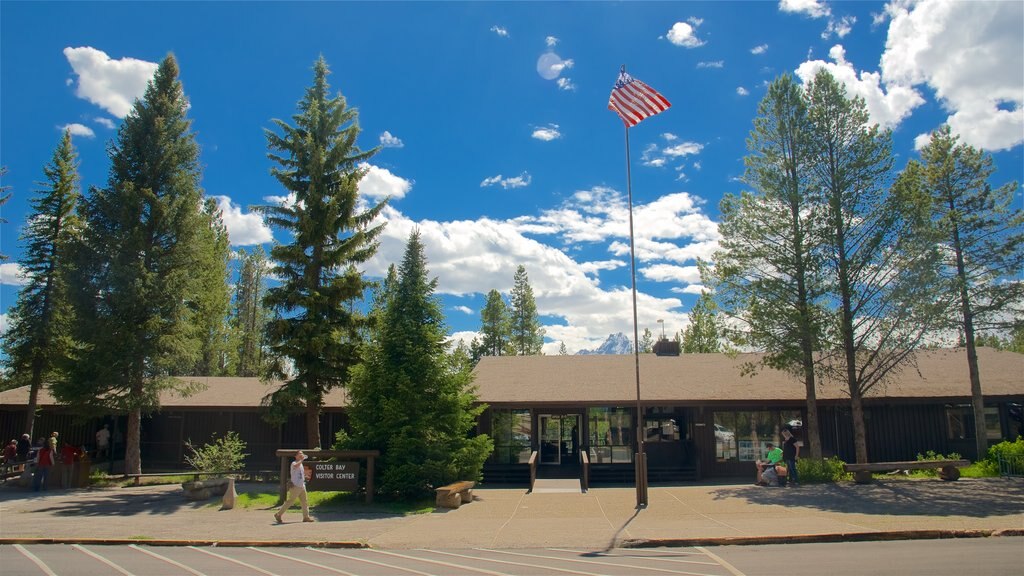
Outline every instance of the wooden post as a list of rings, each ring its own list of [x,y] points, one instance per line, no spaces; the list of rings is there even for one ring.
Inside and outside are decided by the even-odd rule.
[[[373,455],[369,455],[368,458],[367,471],[366,500],[367,504],[373,504],[374,484],[374,467],[375,459]]]
[[[287,496],[287,483],[289,474],[288,471],[288,456],[281,456],[279,487],[279,498],[278,505],[283,504]]]

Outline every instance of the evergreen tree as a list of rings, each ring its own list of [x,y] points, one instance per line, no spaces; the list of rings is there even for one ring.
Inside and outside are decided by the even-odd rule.
[[[764,365],[790,373],[804,381],[806,400],[805,432],[811,457],[821,459],[821,451],[816,394],[815,351],[820,349],[829,317],[824,307],[825,280],[822,274],[821,247],[824,242],[821,205],[809,192],[810,153],[807,138],[810,130],[804,93],[791,76],[783,75],[772,83],[761,103],[749,138],[744,181],[752,190],[739,196],[727,194],[720,204],[722,213],[720,250],[714,255],[714,269],[702,268],[703,281],[714,290],[717,303],[736,328],[724,332],[736,344],[764,351]]]
[[[514,277],[514,283],[510,294],[511,306],[511,314],[510,329],[512,350],[514,355],[537,355],[542,354],[543,338],[545,331],[541,327],[532,288],[529,283],[528,277],[524,266],[519,265]]]
[[[681,350],[685,353],[712,353],[721,351],[720,338],[723,330],[717,315],[717,308],[709,292],[703,292],[689,314],[689,324],[684,330]]]
[[[11,195],[8,191],[11,187],[4,185],[0,185],[0,207],[4,206],[10,199]],[[6,166],[0,166],[0,179],[7,175],[8,169]],[[0,252],[0,262],[7,261],[8,256]],[[0,216],[0,224],[6,224],[8,221]]]
[[[558,354],[562,356],[568,355],[567,349],[564,343],[564,341],[561,341],[559,349]]]
[[[196,259],[194,271],[201,286],[192,303],[194,327],[199,345],[199,354],[194,364],[184,366],[177,371],[177,375],[208,376],[219,376],[227,374],[230,334],[229,313],[231,296],[229,286],[228,267],[231,254],[227,230],[221,218],[221,213],[215,200],[207,198],[203,206],[204,225],[199,231],[204,238],[198,243],[202,248]]]
[[[195,303],[201,299],[202,282],[194,264],[202,259],[209,219],[203,212],[199,151],[187,118],[188,103],[181,86],[177,62],[170,54],[161,62],[142,99],[137,100],[109,148],[111,165],[107,188],[93,189],[85,204],[86,230],[76,261],[77,310],[76,339],[80,344],[68,378],[55,382],[54,391],[59,401],[85,409],[98,404],[105,410],[127,411],[125,473],[141,473],[140,430],[142,414],[159,408],[159,392],[178,383],[167,375],[176,367],[197,362],[200,343],[196,337]]]
[[[380,449],[380,491],[385,495],[412,498],[423,496],[433,488],[461,479],[479,479],[483,463],[493,448],[491,439],[485,435],[469,437],[484,406],[476,405],[471,386],[471,369],[466,354],[449,353],[440,301],[435,294],[437,280],[429,280],[426,259],[418,231],[414,231],[410,236],[396,284],[385,301],[375,339],[367,346],[364,363],[355,369],[349,390],[350,435],[339,434],[339,443],[343,448]]]
[[[357,110],[348,107],[343,96],[329,97],[328,66],[322,57],[314,65],[314,80],[299,103],[293,126],[281,120],[273,120],[279,132],[266,130],[270,159],[278,164],[271,172],[294,200],[282,205],[259,207],[270,224],[286,232],[291,243],[274,245],[271,252],[275,275],[281,278],[281,285],[268,290],[264,302],[279,315],[267,324],[268,345],[280,360],[271,372],[285,383],[265,399],[271,408],[270,418],[281,421],[290,413],[305,411],[308,447],[320,448],[319,417],[325,393],[348,382],[350,369],[359,362],[359,350],[369,321],[355,306],[369,285],[355,266],[373,257],[383,225],[371,225],[386,204],[386,200],[361,212],[357,188],[366,171],[358,166],[378,150],[361,151],[355,144],[358,135]],[[282,367],[286,361],[294,365],[291,372]]]
[[[1024,317],[1024,283],[1019,281],[1019,274],[1024,268],[1024,215],[1015,196],[1017,189],[1015,181],[992,190],[988,180],[996,170],[990,155],[958,141],[947,125],[931,133],[931,142],[920,151],[922,163],[913,162],[904,173],[914,180],[910,185],[927,197],[929,210],[928,221],[948,257],[939,269],[944,275],[945,292],[953,303],[947,327],[961,331],[964,337],[975,421],[975,436],[978,459],[988,453],[981,378],[976,348],[978,331],[1009,328]]]
[[[511,328],[508,308],[501,294],[493,288],[488,294],[486,303],[481,312],[481,340],[479,344],[479,356],[496,356],[509,355],[511,348],[510,342],[511,336]]]
[[[640,353],[652,353],[654,343],[653,336],[651,332],[648,328],[645,328],[639,343],[639,349]]]
[[[240,253],[241,263],[238,282],[236,288],[232,326],[235,337],[237,353],[234,366],[234,373],[239,376],[247,377],[262,376],[266,371],[267,364],[264,352],[264,334],[269,315],[263,303],[265,292],[265,283],[264,279],[267,268],[266,256],[262,247],[258,246],[250,251]]]
[[[835,322],[839,343],[826,367],[829,376],[846,384],[850,395],[857,463],[868,462],[863,400],[865,394],[913,364],[916,351],[936,323],[935,248],[929,239],[913,232],[915,217],[907,214],[901,194],[890,194],[892,163],[891,134],[869,123],[868,110],[862,97],[848,98],[845,88],[823,69],[807,87],[810,161],[808,190],[812,190],[825,210],[823,221],[827,225],[822,262],[829,284],[829,297],[836,303]]]
[[[65,131],[51,161],[44,169],[46,181],[31,202],[33,211],[22,237],[26,244],[26,251],[19,262],[28,282],[20,289],[17,300],[10,312],[10,327],[4,335],[3,348],[6,364],[14,384],[19,385],[27,383],[30,391],[26,417],[25,431],[32,437],[39,391],[44,381],[52,381],[60,369],[60,361],[68,356],[74,313],[69,292],[69,268],[71,247],[79,240],[82,228],[76,211],[80,200],[78,161],[69,130]]]

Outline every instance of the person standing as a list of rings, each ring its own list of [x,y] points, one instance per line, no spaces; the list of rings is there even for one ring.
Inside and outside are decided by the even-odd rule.
[[[44,442],[37,452],[35,458],[36,468],[33,480],[33,490],[37,492],[41,489],[46,490],[49,473],[54,463],[54,453],[51,449],[49,444]]]
[[[4,482],[6,482],[6,477],[11,471],[17,459],[17,440],[13,439],[4,447],[3,454],[3,470]]]
[[[100,461],[101,455],[105,457],[109,455],[109,451],[110,433],[108,424],[104,424],[102,429],[98,430],[95,435],[96,441],[96,460]]]
[[[58,449],[58,441],[59,433],[54,430],[48,440],[49,447],[54,454],[56,454]]]
[[[303,522],[314,522],[314,519],[310,517],[308,506],[307,494],[305,486],[306,476],[306,470],[302,463],[307,456],[300,450],[295,453],[294,461],[290,465],[290,476],[288,493],[288,497],[278,512],[274,515],[277,523],[283,523],[282,515],[294,504],[296,500],[300,500],[303,517]]]
[[[29,434],[26,433],[21,436],[17,443],[17,458],[19,462],[24,462],[28,460],[28,455],[31,448],[31,440]]]
[[[782,435],[784,440],[782,450],[782,458],[787,468],[787,486],[799,486],[799,479],[797,469],[797,460],[799,455],[800,443],[790,429],[787,428],[782,430]]]
[[[73,473],[75,462],[79,452],[78,448],[66,441],[60,451],[61,475],[61,484],[62,488],[67,489],[72,487]]]

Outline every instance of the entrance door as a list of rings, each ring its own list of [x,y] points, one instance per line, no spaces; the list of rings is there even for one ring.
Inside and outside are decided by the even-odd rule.
[[[579,464],[579,443],[580,445],[579,414],[541,414],[539,418],[540,435],[539,450],[539,463],[546,465],[563,465],[574,466]]]

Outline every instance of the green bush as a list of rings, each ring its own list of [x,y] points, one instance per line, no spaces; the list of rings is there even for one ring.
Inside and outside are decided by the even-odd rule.
[[[1018,436],[1015,441],[1005,441],[990,447],[985,462],[986,466],[992,470],[994,475],[999,475],[999,461],[1001,460],[1012,469],[1017,471],[1024,470],[1024,437]]]
[[[224,437],[218,438],[213,434],[213,442],[197,449],[192,445],[190,440],[186,442],[186,447],[190,453],[185,456],[185,461],[197,471],[209,472],[222,471],[235,471],[244,469],[245,459],[249,454],[245,453],[246,443],[242,441],[236,432],[230,431]]]
[[[844,461],[834,456],[828,459],[821,459],[821,460],[805,458],[797,461],[797,466],[800,483],[814,483],[837,482],[845,479],[848,475],[844,469]]]

